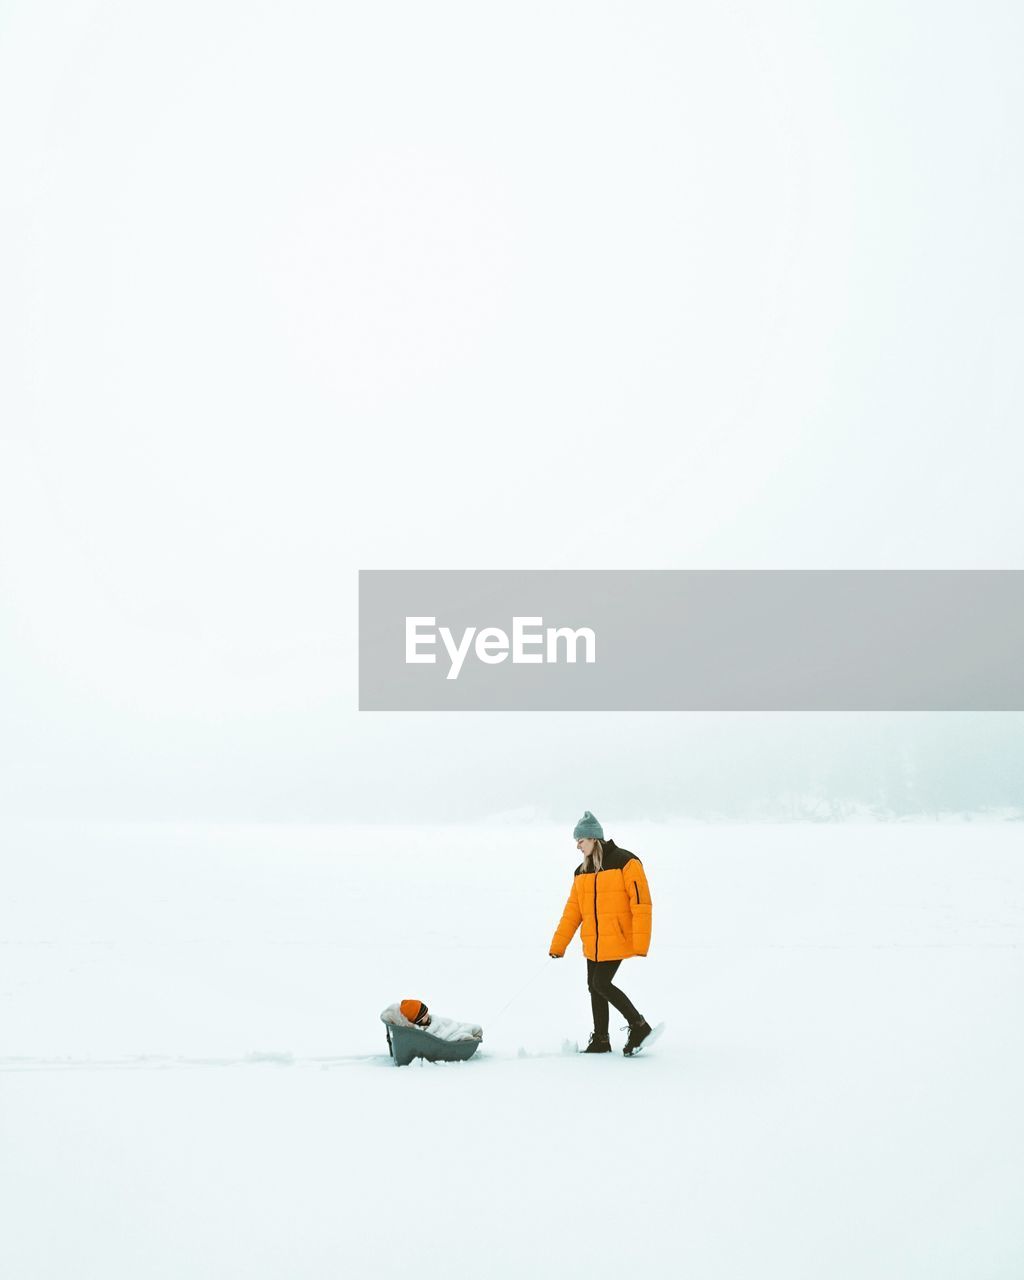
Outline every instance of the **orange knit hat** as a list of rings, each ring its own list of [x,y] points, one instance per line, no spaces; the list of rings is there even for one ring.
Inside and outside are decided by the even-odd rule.
[[[425,1017],[428,1012],[428,1007],[422,1001],[415,999],[405,999],[401,1001],[399,1008],[401,1013],[409,1022],[418,1023]]]

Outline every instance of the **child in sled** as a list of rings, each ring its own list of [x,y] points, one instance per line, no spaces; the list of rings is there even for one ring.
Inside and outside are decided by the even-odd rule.
[[[425,1003],[417,999],[406,999],[387,1007],[381,1016],[384,1021],[399,1026],[414,1026],[445,1041],[482,1040],[482,1028],[478,1025],[465,1023],[432,1015]]]

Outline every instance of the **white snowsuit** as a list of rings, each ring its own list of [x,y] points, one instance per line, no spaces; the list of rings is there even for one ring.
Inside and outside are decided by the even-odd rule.
[[[482,1028],[475,1024],[462,1023],[455,1020],[443,1018],[430,1014],[431,1020],[429,1026],[417,1025],[409,1020],[400,1012],[400,1002],[389,1006],[382,1012],[381,1017],[385,1022],[398,1026],[413,1027],[447,1041],[458,1041],[472,1039],[482,1039]]]

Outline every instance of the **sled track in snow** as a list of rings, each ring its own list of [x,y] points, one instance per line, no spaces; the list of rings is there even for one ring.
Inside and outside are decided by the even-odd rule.
[[[96,1058],[64,1056],[0,1056],[0,1072],[163,1071],[181,1069],[217,1069],[247,1067],[266,1067],[330,1070],[348,1066],[367,1065],[393,1068],[393,1061],[387,1053],[312,1057],[303,1057],[281,1052],[255,1052],[241,1056],[128,1055]],[[528,1051],[522,1048],[517,1052],[481,1053],[473,1058],[474,1068],[488,1061],[506,1062],[575,1056],[576,1049]],[[426,1065],[446,1067],[472,1065],[468,1063],[435,1063]]]
[[[12,1072],[25,1071],[121,1070],[130,1071],[190,1068],[225,1068],[259,1066],[315,1068],[325,1069],[356,1064],[391,1064],[388,1054],[347,1055],[327,1057],[299,1057],[286,1053],[255,1053],[234,1057],[207,1056],[137,1055],[104,1058],[66,1057],[0,1057],[0,1071]]]

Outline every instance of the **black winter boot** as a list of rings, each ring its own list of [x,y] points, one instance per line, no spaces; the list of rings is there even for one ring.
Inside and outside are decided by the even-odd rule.
[[[611,1052],[611,1047],[608,1033],[599,1033],[595,1032],[591,1034],[588,1045],[582,1052],[591,1054],[598,1053],[607,1053]]]
[[[640,1047],[642,1043],[651,1033],[652,1029],[644,1018],[638,1023],[630,1025],[628,1038],[623,1051],[625,1056],[632,1056]]]

